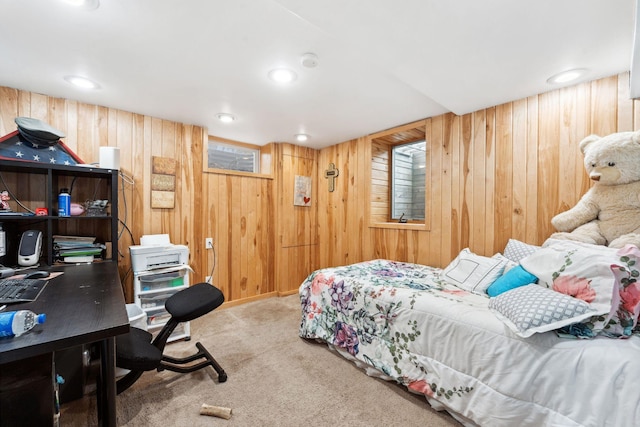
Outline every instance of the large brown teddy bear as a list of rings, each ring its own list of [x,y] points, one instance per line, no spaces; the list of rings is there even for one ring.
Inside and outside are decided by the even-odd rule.
[[[617,248],[630,244],[640,247],[640,131],[615,133],[605,136],[590,135],[580,142],[579,147],[584,156],[584,164],[589,176],[595,183],[574,207],[552,218],[552,224],[559,232],[552,234],[551,239],[571,240]]]

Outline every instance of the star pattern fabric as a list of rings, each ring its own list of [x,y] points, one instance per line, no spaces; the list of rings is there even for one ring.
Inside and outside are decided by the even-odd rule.
[[[15,135],[8,138],[0,142],[0,158],[26,161],[58,165],[75,165],[82,163],[65,145],[60,142],[54,145],[48,146],[35,145],[27,141],[19,134],[15,131]]]

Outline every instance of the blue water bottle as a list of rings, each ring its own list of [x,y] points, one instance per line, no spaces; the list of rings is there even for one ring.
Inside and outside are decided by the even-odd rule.
[[[70,195],[67,188],[62,188],[58,196],[58,216],[62,217],[66,217],[70,216]]]
[[[17,311],[13,311],[0,313],[0,337],[10,337],[15,336],[17,337],[32,329],[35,325],[44,323],[46,319],[46,314],[37,314],[29,310],[19,310]]]

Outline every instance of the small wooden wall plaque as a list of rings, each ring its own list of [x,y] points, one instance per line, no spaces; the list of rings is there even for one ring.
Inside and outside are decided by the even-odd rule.
[[[152,161],[151,192],[151,208],[175,208],[176,166],[176,159],[153,156]]]

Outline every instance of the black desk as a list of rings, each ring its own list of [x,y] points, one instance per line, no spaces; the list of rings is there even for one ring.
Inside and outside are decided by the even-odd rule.
[[[129,322],[116,262],[102,262],[88,265],[75,265],[52,269],[52,271],[64,271],[63,275],[51,279],[45,289],[34,302],[8,306],[5,310],[29,309],[37,313],[45,313],[47,317],[44,325],[38,325],[31,331],[19,337],[0,339],[0,378],[5,376],[7,368],[13,369],[24,359],[36,360],[47,355],[51,358],[55,351],[90,343],[99,342],[101,365],[97,392],[99,421],[102,426],[116,426],[115,347],[115,336],[129,332]]]

